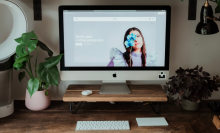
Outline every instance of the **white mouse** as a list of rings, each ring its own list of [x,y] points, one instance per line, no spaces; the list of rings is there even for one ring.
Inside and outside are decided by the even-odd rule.
[[[92,94],[92,91],[90,90],[85,90],[84,92],[83,90],[81,94],[86,96]]]

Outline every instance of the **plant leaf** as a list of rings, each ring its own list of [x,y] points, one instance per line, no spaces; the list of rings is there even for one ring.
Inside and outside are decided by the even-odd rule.
[[[213,90],[218,91],[218,86],[217,85],[213,85],[212,88]]]
[[[36,78],[32,79],[32,77],[28,82],[28,91],[30,95],[30,97],[38,90],[39,86],[39,80]]]
[[[194,70],[198,70],[199,66],[197,65],[194,69]]]
[[[215,9],[215,13],[220,13],[220,6],[218,5]]]
[[[37,72],[40,79],[50,85],[54,85],[58,86],[59,76],[59,72],[57,66],[54,66],[48,69],[44,67],[44,63],[40,63],[38,66]]]
[[[48,96],[49,94],[49,92],[47,91],[45,91],[45,95]]]
[[[32,31],[32,32],[23,33],[22,36],[22,37],[15,39],[16,42],[20,42],[22,44],[19,44],[16,48],[16,53],[19,57],[28,55],[28,52],[30,53],[31,52],[35,50],[36,49],[36,45],[38,41],[36,34]],[[26,51],[26,47],[27,49],[28,51]]]
[[[30,31],[32,32],[23,33],[22,36],[22,41],[26,43],[30,43],[38,41],[38,39],[35,33],[33,32],[35,31]],[[36,42],[35,45],[37,44]],[[33,40],[34,39],[36,40]]]
[[[13,66],[15,68],[20,68],[24,65],[21,63],[14,63]]]
[[[24,69],[25,69],[25,68],[27,61],[24,61],[22,64],[22,66],[20,66],[21,64],[16,65],[18,64],[14,65],[16,66],[13,65],[14,69],[18,71]]]
[[[20,72],[18,76],[19,81],[21,82],[22,80],[25,76],[25,72],[23,71],[24,72]]]
[[[53,52],[42,42],[38,40],[37,46],[39,46],[42,50],[47,51],[48,55],[51,57],[53,54]]]
[[[17,71],[19,71],[25,68],[23,67],[15,67],[13,68]]]
[[[49,86],[49,84],[45,84],[47,85],[44,85],[45,90],[47,90]]]
[[[23,43],[22,38],[23,37],[21,37],[14,40],[18,43]]]
[[[210,80],[211,78],[207,76],[203,77],[204,80]]]
[[[202,72],[203,76],[207,77],[211,75],[207,72],[204,71]]]
[[[22,43],[22,44],[17,45],[16,50],[16,54],[21,57],[24,56],[28,55],[28,51],[27,53],[26,48],[27,45]]]
[[[46,68],[50,68],[57,65],[60,61],[61,58],[63,54],[60,54],[60,55],[52,57],[46,58],[45,60],[47,61],[43,63],[44,67]]]
[[[24,69],[24,68],[26,65],[26,61],[34,56],[25,55],[27,56],[25,56],[16,58],[16,61],[14,62],[13,67],[23,69]],[[23,64],[23,62],[24,62],[24,63]],[[23,68],[21,68],[21,67],[22,67]]]
[[[216,77],[214,75],[213,78],[214,82],[216,79]]]
[[[14,57],[14,61],[16,61],[16,60],[19,56],[16,54],[14,54],[13,59]]]
[[[203,68],[204,67],[200,67],[199,72],[202,72]]]
[[[16,54],[20,57],[28,55],[28,54],[36,49],[36,47],[37,40],[33,40],[36,41],[36,42],[32,42],[29,44],[23,43],[17,46],[16,49]],[[28,51],[27,53],[26,49],[27,47]]]
[[[215,2],[216,2],[219,7],[220,5],[220,0],[215,0]]]
[[[23,63],[23,62],[28,60],[34,56],[27,55],[25,56],[16,58],[15,63]]]

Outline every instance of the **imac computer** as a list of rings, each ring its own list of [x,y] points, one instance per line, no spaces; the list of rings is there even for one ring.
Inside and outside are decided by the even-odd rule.
[[[163,81],[167,81],[169,74],[170,21],[171,13],[171,6],[59,6],[59,22],[60,44],[60,53],[64,55],[61,60],[60,66],[61,72],[60,71],[61,80],[88,81],[102,81],[102,85],[99,92],[101,94],[127,94],[131,93],[125,81]]]

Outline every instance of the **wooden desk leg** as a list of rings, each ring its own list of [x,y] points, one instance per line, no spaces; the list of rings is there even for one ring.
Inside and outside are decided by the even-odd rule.
[[[161,102],[159,102],[159,109],[160,110],[156,111],[153,105],[152,104],[151,102],[150,105],[153,110],[156,114],[160,114],[161,108]]]
[[[69,102],[70,106],[70,111],[72,114],[76,114],[83,102],[80,102],[78,106],[79,107],[75,107],[77,108],[73,111],[72,110],[72,102]],[[74,102],[74,105],[78,104],[78,102]]]

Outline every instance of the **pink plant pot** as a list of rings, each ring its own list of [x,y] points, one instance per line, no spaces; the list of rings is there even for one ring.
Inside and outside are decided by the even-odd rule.
[[[25,104],[28,109],[34,111],[40,111],[45,109],[49,107],[51,99],[50,101],[50,92],[48,96],[45,95],[45,91],[36,91],[32,96],[31,98],[28,91],[26,88]]]

